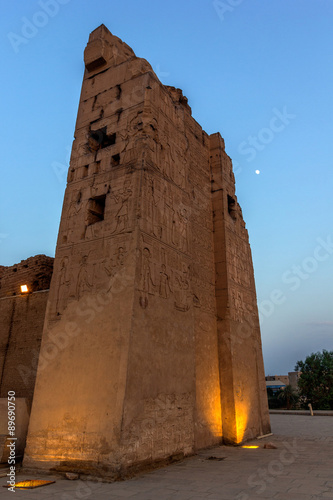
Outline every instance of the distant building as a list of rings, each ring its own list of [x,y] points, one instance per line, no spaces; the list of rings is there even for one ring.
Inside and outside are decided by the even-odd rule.
[[[283,383],[281,380],[277,379],[275,380],[266,380],[266,389],[270,389],[275,393],[280,390],[285,388],[287,384]]]
[[[269,375],[265,377],[266,383],[266,387],[271,389],[275,392],[283,388],[288,385],[292,386],[295,391],[298,387],[298,380],[302,372],[288,372],[288,375]]]
[[[293,389],[297,390],[298,388],[298,381],[300,377],[301,373],[300,371],[295,371],[293,372],[288,372],[289,383],[293,388]]]
[[[289,379],[288,375],[269,375],[265,377],[266,382],[267,381],[281,381],[284,385],[288,385],[289,383]]]

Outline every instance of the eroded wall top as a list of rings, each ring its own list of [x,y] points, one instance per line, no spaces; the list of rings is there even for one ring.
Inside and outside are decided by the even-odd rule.
[[[0,298],[5,297],[19,295],[21,294],[21,285],[27,285],[29,292],[39,291],[49,289],[51,279],[52,275],[54,258],[43,255],[36,255],[20,262],[21,263],[10,266],[0,266]]]

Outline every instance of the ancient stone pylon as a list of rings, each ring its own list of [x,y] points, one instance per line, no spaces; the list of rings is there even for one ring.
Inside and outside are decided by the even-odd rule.
[[[147,61],[136,57],[131,49],[102,25],[91,33],[85,52],[85,71],[60,227],[24,463],[28,467],[86,471],[114,475],[130,467],[184,455],[221,442],[238,443],[270,431],[253,270],[248,235],[236,197],[232,164],[224,149],[224,142],[219,133],[208,136],[193,118],[186,98],[179,89],[162,85]]]

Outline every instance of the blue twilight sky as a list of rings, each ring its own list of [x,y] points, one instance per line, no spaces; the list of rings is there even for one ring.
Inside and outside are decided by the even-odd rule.
[[[54,256],[55,247],[83,73],[83,52],[90,32],[102,23],[134,49],[137,56],[147,59],[163,83],[182,88],[189,101],[194,117],[209,134],[219,130],[226,142],[226,151],[233,160],[236,179],[237,194],[250,235],[261,320],[265,368],[266,374],[283,374],[293,370],[296,361],[315,351],[333,348],[332,272],[333,256],[332,202],[333,72],[333,0],[194,0],[188,1],[120,0],[1,0],[0,30],[1,34],[0,56],[2,72],[0,100],[1,119],[0,265],[12,265],[30,256],[42,253]]]

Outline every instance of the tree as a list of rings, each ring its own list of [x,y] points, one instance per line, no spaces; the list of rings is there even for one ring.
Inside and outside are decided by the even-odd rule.
[[[306,357],[305,361],[299,361],[296,363],[295,370],[301,372],[298,384],[300,396],[306,400],[306,404],[311,403],[314,410],[315,409],[329,409],[333,410],[333,351],[324,350],[321,352],[313,353]]]
[[[281,400],[282,402],[286,404],[287,410],[290,410],[292,406],[294,406],[298,400],[298,395],[290,384],[281,389],[277,395],[277,399]]]

